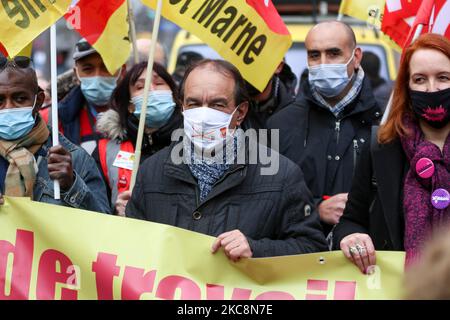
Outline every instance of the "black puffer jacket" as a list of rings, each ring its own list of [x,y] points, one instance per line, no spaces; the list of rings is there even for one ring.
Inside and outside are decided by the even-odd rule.
[[[174,164],[171,158],[172,145],[146,160],[140,167],[135,188],[126,209],[126,216],[171,225],[213,236],[236,229],[240,230],[247,238],[255,257],[301,254],[326,250],[326,244],[317,215],[312,208],[312,197],[305,184],[301,170],[293,163],[284,157],[280,156],[278,173],[274,175],[260,175],[261,165],[233,165],[227,173],[215,185],[205,201],[199,202],[199,185],[186,164]]]
[[[363,82],[363,86],[359,95],[351,104],[347,106],[339,119],[328,109],[316,103],[313,97],[307,80],[302,82],[301,89],[295,104],[282,110],[269,119],[268,125],[270,129],[280,129],[280,152],[300,166],[305,175],[306,184],[313,194],[316,206],[320,204],[324,196],[331,196],[341,193],[349,192],[356,162],[360,156],[360,150],[369,140],[372,125],[376,125],[381,118],[382,114],[373,94],[369,82],[366,77]],[[331,226],[327,226],[326,231],[331,230]]]

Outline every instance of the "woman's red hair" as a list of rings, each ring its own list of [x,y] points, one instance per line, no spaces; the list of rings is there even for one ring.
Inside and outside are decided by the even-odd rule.
[[[380,127],[378,134],[378,141],[382,144],[388,143],[399,137],[408,135],[408,130],[403,122],[404,117],[407,113],[412,115],[411,103],[409,93],[410,67],[411,58],[415,52],[421,49],[430,49],[438,51],[444,54],[450,59],[450,41],[441,35],[428,33],[419,37],[414,43],[405,50],[398,74],[394,89],[393,100],[390,113],[385,124]]]

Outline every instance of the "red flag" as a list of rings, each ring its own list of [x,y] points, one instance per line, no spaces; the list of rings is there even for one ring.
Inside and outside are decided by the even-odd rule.
[[[285,24],[281,18],[277,10],[272,1],[264,0],[246,0],[247,4],[253,7],[263,19],[266,23],[270,29],[276,33],[284,35],[290,35],[290,34]]]
[[[410,44],[417,26],[420,24],[425,25],[421,33],[438,33],[450,38],[450,0],[387,0],[382,23],[382,31],[389,36],[398,44],[403,47]]]
[[[6,58],[8,55],[7,50],[5,49],[1,42],[0,43],[0,53],[2,53]]]
[[[414,39],[413,38],[419,25],[423,25],[424,27],[428,26],[428,32],[431,32],[430,28],[434,21],[432,15],[435,9],[435,0],[423,0],[423,1],[418,11],[416,18],[405,43],[404,46],[405,47],[412,43]]]
[[[126,0],[79,0],[76,5],[81,13],[79,28],[74,27],[97,51],[102,57],[107,68],[112,74],[122,66],[128,60],[131,49],[130,41],[128,37],[127,6]],[[72,12],[68,12],[65,16],[66,20],[71,21],[72,17]]]

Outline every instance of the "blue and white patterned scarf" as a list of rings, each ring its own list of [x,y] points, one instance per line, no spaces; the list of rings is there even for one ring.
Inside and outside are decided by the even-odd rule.
[[[200,191],[200,201],[203,202],[211,191],[216,182],[220,180],[229,169],[237,156],[238,145],[240,144],[240,139],[239,135],[240,131],[236,131],[237,133],[233,139],[233,143],[227,144],[223,147],[224,153],[218,156],[222,159],[206,158],[202,157],[193,152],[193,145],[190,146],[192,152],[184,153],[190,156],[190,160],[187,165],[190,169],[193,176],[197,179]],[[184,150],[189,146],[185,145]]]

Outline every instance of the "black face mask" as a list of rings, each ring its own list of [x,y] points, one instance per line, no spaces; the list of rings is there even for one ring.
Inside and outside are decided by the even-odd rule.
[[[450,88],[443,90],[434,92],[410,91],[410,94],[413,112],[419,120],[422,120],[431,126],[437,129],[440,129],[446,126],[450,120]]]

